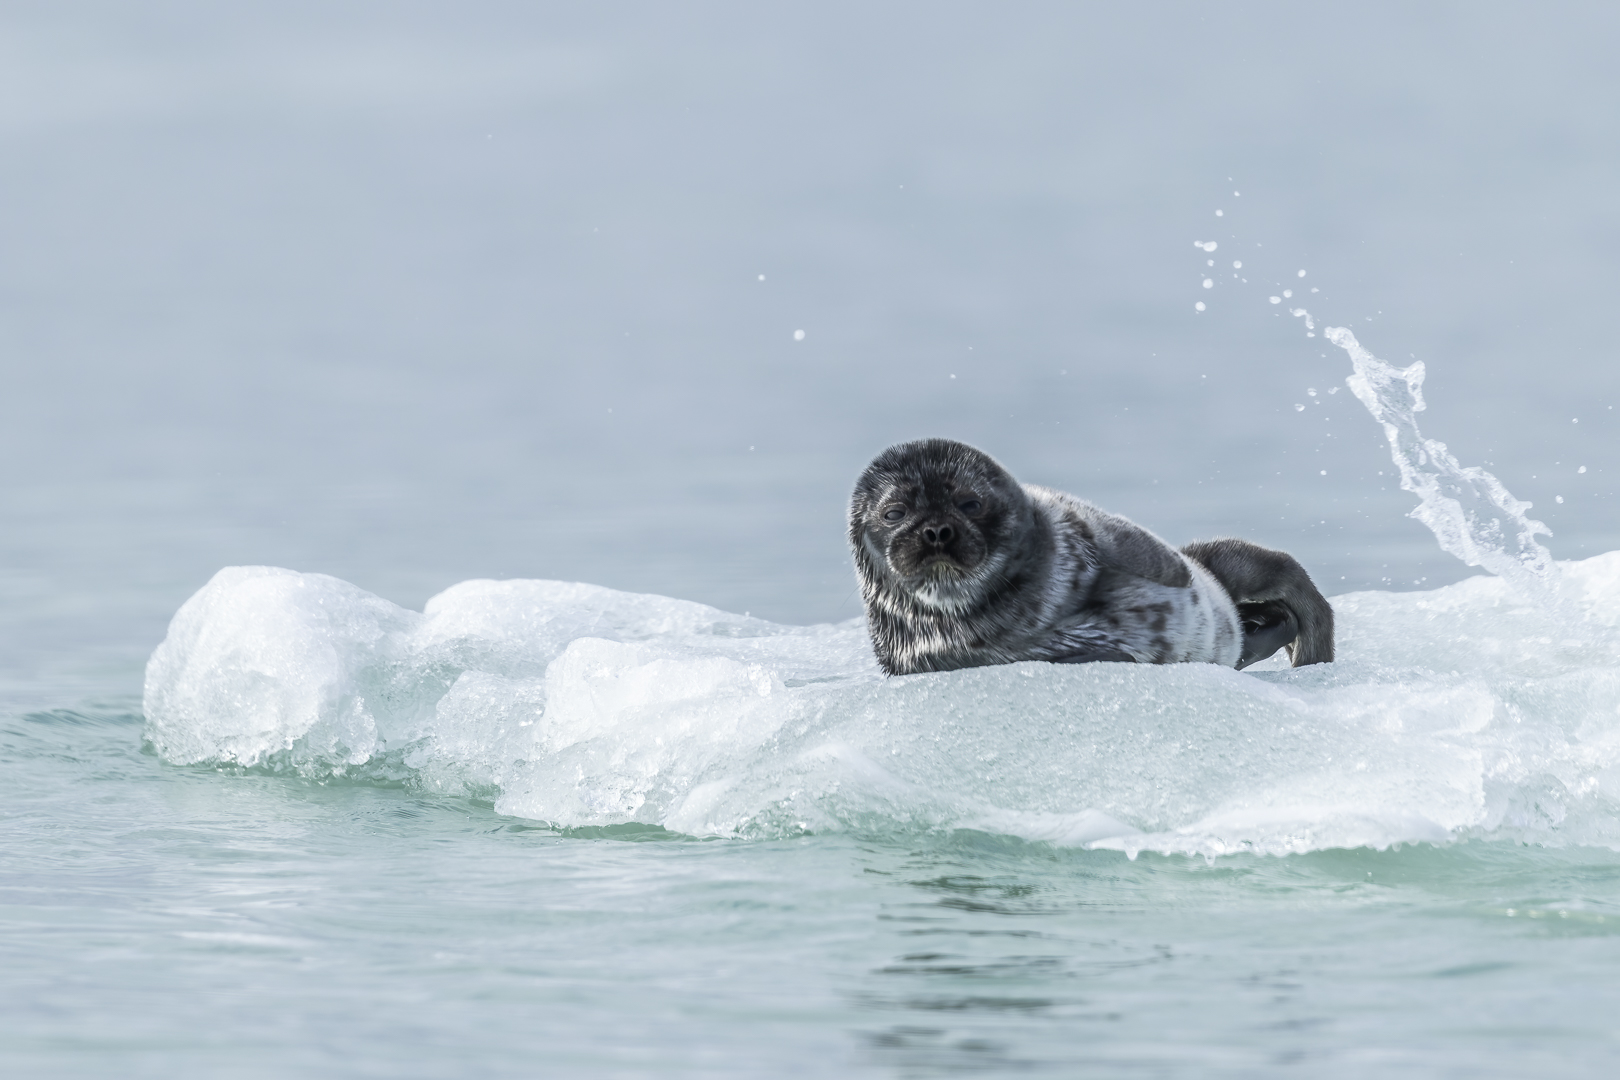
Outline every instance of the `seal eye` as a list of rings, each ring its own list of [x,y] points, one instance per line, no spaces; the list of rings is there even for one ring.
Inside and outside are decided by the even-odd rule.
[[[978,514],[982,508],[982,504],[980,500],[976,499],[968,499],[958,504],[958,509],[963,513],[970,516]]]
[[[890,522],[895,522],[900,520],[905,517],[907,512],[903,507],[893,506],[886,510],[883,515],[884,520]]]

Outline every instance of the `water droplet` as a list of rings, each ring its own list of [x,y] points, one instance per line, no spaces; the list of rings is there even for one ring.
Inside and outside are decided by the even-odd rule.
[[[1195,310],[1199,312],[1206,310],[1206,305],[1202,301],[1195,303]]]
[[[1268,298],[1271,304],[1279,304],[1282,298],[1278,296],[1272,296]]]
[[[1559,496],[1555,496],[1555,501],[1559,504],[1563,504],[1565,500],[1560,494]]]
[[[1301,404],[1297,404],[1294,406],[1296,409],[1296,411],[1304,411],[1305,405]]]
[[[794,331],[793,337],[795,341],[802,341],[805,337],[805,330],[799,329]]]
[[[1240,260],[1235,260],[1232,265],[1234,269],[1241,269],[1243,264]]]
[[[1207,289],[1212,288],[1214,283],[1212,279],[1206,278],[1203,281],[1203,287]]]
[[[1577,472],[1583,474],[1587,472],[1587,467],[1583,465],[1578,468]]]
[[[1292,298],[1292,290],[1284,290],[1282,295],[1287,298]]]
[[[765,281],[767,277],[763,274],[758,274],[758,281]]]
[[[1297,272],[1297,276],[1301,278],[1305,277],[1307,272],[1303,269],[1301,269]]]

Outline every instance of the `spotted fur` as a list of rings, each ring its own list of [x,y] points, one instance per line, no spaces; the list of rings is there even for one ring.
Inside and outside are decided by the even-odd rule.
[[[1019,483],[988,455],[956,441],[931,439],[894,446],[877,457],[858,480],[851,503],[849,533],[876,658],[887,673],[901,674],[1032,660],[1075,662],[1110,660],[1150,663],[1207,662],[1239,667],[1256,659],[1245,646],[1245,624],[1219,573],[1123,518],[1061,492]],[[1288,625],[1269,608],[1252,620],[1263,634],[1254,647],[1281,648]],[[1221,541],[1222,551],[1235,566],[1243,561],[1242,541]],[[1285,606],[1287,589],[1270,589],[1260,603]],[[1331,660],[1331,608],[1327,613],[1328,656]],[[1309,616],[1320,639],[1320,616],[1313,609]]]

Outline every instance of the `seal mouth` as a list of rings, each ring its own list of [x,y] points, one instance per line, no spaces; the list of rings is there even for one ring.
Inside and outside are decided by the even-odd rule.
[[[960,580],[966,576],[968,569],[952,556],[944,553],[933,553],[923,558],[919,563],[920,576],[932,580]]]

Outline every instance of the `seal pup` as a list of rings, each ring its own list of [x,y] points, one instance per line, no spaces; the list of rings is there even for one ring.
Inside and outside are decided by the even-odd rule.
[[[1067,663],[1118,661],[1150,663],[1207,662],[1242,668],[1287,647],[1293,666],[1333,660],[1333,611],[1298,562],[1288,555],[1233,538],[1195,543],[1179,551],[1128,520],[1061,492],[1018,482],[990,456],[958,441],[930,438],[893,446],[876,457],[856,482],[850,509],[849,534],[874,651],[884,671],[893,675],[1033,660]]]

